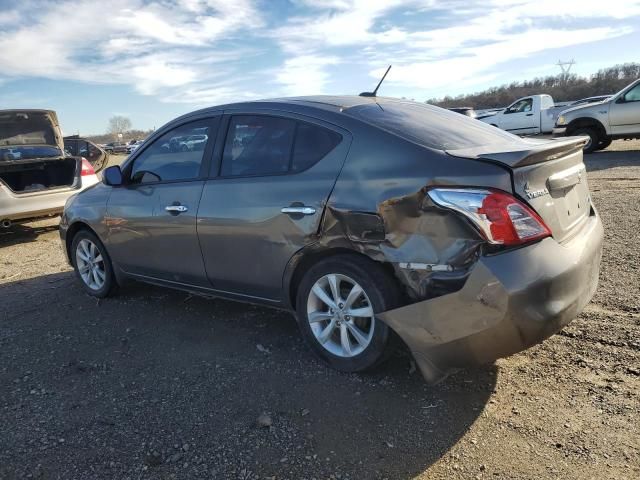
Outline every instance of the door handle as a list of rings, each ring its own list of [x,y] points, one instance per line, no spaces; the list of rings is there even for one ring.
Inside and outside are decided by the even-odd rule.
[[[526,114],[526,116],[533,116],[533,113],[528,113],[530,114]]]
[[[281,212],[285,214],[312,215],[316,213],[316,209],[312,207],[304,206],[292,206],[288,207],[281,208]]]
[[[165,211],[172,213],[179,214],[177,213],[182,213],[188,211],[188,207],[187,207],[183,205],[169,205],[165,207]]]

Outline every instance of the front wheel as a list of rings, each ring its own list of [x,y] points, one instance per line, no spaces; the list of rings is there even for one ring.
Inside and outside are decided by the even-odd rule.
[[[71,247],[71,257],[76,276],[80,281],[85,291],[90,295],[100,298],[106,297],[114,291],[116,283],[111,262],[105,247],[99,239],[92,233],[86,230],[81,230],[74,236]]]
[[[571,133],[571,136],[578,136],[582,135],[590,137],[589,138],[588,142],[584,145],[583,150],[584,153],[591,153],[597,149],[599,144],[601,140],[598,131],[592,128],[579,128]]]
[[[313,350],[323,361],[336,370],[348,372],[355,372],[370,369],[385,360],[390,352],[389,346],[393,333],[387,325],[376,319],[376,313],[388,310],[397,306],[399,296],[397,287],[390,276],[377,264],[370,260],[350,255],[340,255],[320,261],[308,271],[301,282],[297,297],[297,317],[303,335]]]

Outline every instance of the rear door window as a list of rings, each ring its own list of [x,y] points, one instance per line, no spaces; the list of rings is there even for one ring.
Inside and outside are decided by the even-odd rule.
[[[224,149],[221,172],[222,176],[254,176],[293,173],[308,169],[327,155],[340,143],[342,136],[334,131],[308,123],[286,118],[263,115],[237,115],[231,117]]]
[[[222,176],[262,175],[284,173],[288,171],[296,124],[295,120],[269,116],[232,116],[228,129],[222,164]]]
[[[199,177],[205,153],[205,149],[210,139],[213,141],[215,134],[212,130],[212,119],[205,119],[184,124],[171,130],[155,140],[136,157],[132,166],[130,176],[130,183],[146,183],[164,181],[191,180]]]

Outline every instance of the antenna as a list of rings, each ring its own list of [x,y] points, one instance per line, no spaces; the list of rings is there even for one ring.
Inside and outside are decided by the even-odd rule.
[[[377,92],[382,83],[386,77],[392,65],[389,65],[386,71],[377,85],[374,91],[372,92],[363,92],[359,94],[359,96],[366,97],[376,97]]]

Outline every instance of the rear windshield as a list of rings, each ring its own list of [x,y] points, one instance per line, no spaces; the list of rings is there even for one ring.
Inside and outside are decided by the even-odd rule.
[[[346,114],[414,142],[437,150],[450,150],[508,143],[518,139],[518,137],[479,121],[463,115],[430,105],[413,102],[385,101],[355,106],[344,110]]]

